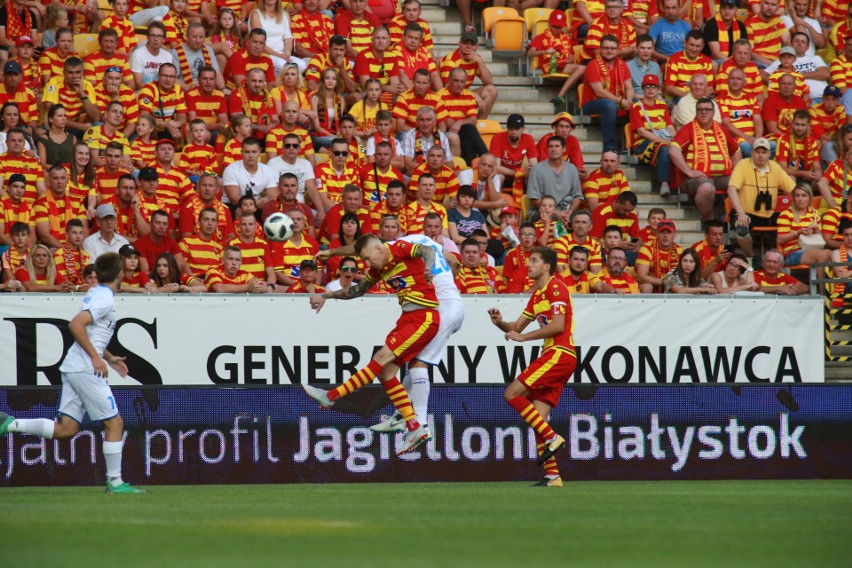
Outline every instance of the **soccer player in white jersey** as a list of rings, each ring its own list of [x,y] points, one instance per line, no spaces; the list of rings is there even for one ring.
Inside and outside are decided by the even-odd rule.
[[[106,349],[116,327],[116,314],[113,297],[122,284],[124,261],[117,253],[105,253],[96,260],[95,269],[99,285],[87,291],[79,312],[69,323],[69,329],[75,341],[60,367],[63,386],[59,410],[60,422],[47,419],[17,419],[0,411],[0,436],[10,432],[26,433],[49,439],[69,439],[79,431],[84,412],[89,414],[90,419],[102,422],[105,430],[103,449],[107,474],[106,493],[143,493],[144,491],[124,482],[121,476],[123,437],[123,421],[117,409],[114,397],[107,381],[108,365],[124,377],[129,373],[123,357],[112,355]]]
[[[459,291],[455,284],[453,268],[458,266],[458,261],[453,255],[446,253],[443,246],[423,234],[411,234],[398,239],[411,243],[428,246],[436,251],[436,259],[432,271],[433,276],[432,281],[439,304],[440,323],[438,333],[408,366],[403,381],[403,386],[409,394],[415,414],[423,419],[425,426],[430,390],[428,366],[435,366],[439,364],[446,349],[450,337],[463,327],[464,309]],[[396,412],[390,416],[383,416],[382,422],[371,427],[371,430],[382,432],[405,432],[405,423],[400,414]],[[323,259],[334,256],[351,254],[349,246],[320,252],[316,257]]]

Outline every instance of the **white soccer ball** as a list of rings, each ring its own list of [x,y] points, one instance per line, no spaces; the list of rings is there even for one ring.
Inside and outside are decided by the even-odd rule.
[[[293,220],[287,215],[281,212],[277,212],[270,215],[264,222],[263,227],[266,237],[272,241],[281,242],[289,240],[293,234]]]

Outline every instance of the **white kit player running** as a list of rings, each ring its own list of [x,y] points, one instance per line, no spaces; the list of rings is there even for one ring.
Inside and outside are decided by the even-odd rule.
[[[79,312],[69,323],[69,329],[75,341],[60,367],[63,386],[59,410],[60,422],[47,419],[17,419],[0,411],[0,436],[10,432],[29,434],[49,439],[69,439],[78,433],[85,412],[93,420],[102,422],[105,430],[103,446],[107,477],[106,493],[145,493],[122,480],[121,471],[123,440],[123,421],[116,407],[115,399],[107,381],[108,365],[124,377],[129,373],[123,357],[113,356],[106,348],[113,335],[117,319],[113,297],[122,284],[124,259],[116,253],[106,253],[97,258],[95,267],[99,285],[87,292]]]
[[[430,386],[427,367],[439,364],[446,349],[450,337],[462,328],[464,317],[464,308],[459,291],[455,284],[451,263],[457,264],[456,258],[445,252],[444,247],[430,238],[422,234],[412,234],[396,239],[415,244],[428,246],[436,251],[436,259],[432,271],[433,276],[432,281],[439,304],[440,323],[438,333],[431,341],[408,366],[402,383],[410,397],[415,414],[423,418],[424,427],[426,425]],[[381,432],[404,432],[406,429],[403,417],[396,412],[390,416],[383,416],[382,422],[370,427],[371,430]],[[321,252],[317,257],[323,259],[333,256],[352,254],[346,247]]]

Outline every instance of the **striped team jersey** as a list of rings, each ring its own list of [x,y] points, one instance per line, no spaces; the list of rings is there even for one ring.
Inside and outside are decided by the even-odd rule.
[[[834,135],[840,127],[847,123],[847,116],[843,105],[838,104],[833,112],[829,113],[825,108],[825,102],[811,105],[808,110],[811,117],[811,130],[814,136],[819,137],[825,135],[830,137]]]
[[[379,223],[383,217],[390,215],[397,217],[400,227],[400,234],[403,235],[413,232],[409,230],[409,210],[405,205],[398,210],[391,210],[385,200],[376,204],[372,211],[375,222],[375,226],[379,226]]]
[[[362,19],[356,19],[355,15],[349,10],[344,10],[336,15],[334,19],[334,25],[336,34],[349,39],[355,52],[359,53],[371,47],[373,30],[381,25],[379,18],[369,11],[364,12]]]
[[[775,160],[782,165],[789,164],[789,166],[797,170],[809,170],[813,163],[819,161],[820,149],[818,141],[814,136],[806,135],[803,139],[796,138],[794,134],[791,132],[781,136],[778,141]]]
[[[172,47],[176,46],[184,41],[189,23],[187,19],[182,14],[178,14],[171,10],[162,18],[162,23],[166,29],[165,45]]]
[[[219,115],[223,114],[227,115],[227,109],[225,96],[223,92],[215,88],[210,95],[203,94],[199,87],[194,87],[185,93],[187,111],[195,113],[194,118],[203,120],[208,125],[215,124],[218,120]]]
[[[328,50],[329,41],[335,32],[332,20],[327,16],[318,11],[312,14],[303,9],[291,17],[291,30],[295,41],[314,53],[326,53]]]
[[[640,292],[638,282],[629,274],[625,273],[618,277],[611,275],[604,268],[599,277],[599,281],[611,286],[616,290],[622,290],[626,294],[639,294]]]
[[[428,91],[424,97],[418,97],[415,93],[413,89],[405,92],[398,97],[394,105],[392,113],[393,117],[397,119],[402,118],[406,124],[412,128],[416,128],[416,115],[418,110],[422,107],[427,106],[435,110],[436,120],[439,124],[447,119],[447,112],[442,101],[438,95]]]
[[[618,39],[618,45],[622,47],[635,45],[637,37],[632,23],[626,18],[622,17],[617,25],[612,24],[605,15],[593,21],[589,27],[581,55],[582,60],[592,59],[595,53],[600,47],[601,38],[607,35],[615,35]]]
[[[176,167],[185,173],[188,171],[192,171],[200,173],[207,172],[216,172],[220,171],[220,166],[217,155],[214,148],[208,144],[198,145],[192,143],[184,146],[179,160]]]
[[[379,80],[382,86],[389,85],[391,77],[397,77],[401,68],[399,58],[397,52],[393,51],[387,51],[383,53],[381,59],[378,56],[371,48],[360,53],[355,60],[354,73],[356,80],[360,77],[365,76]],[[391,93],[382,91],[381,99],[389,108],[392,107],[394,95]]]
[[[591,236],[597,239],[602,239],[605,228],[610,225],[614,225],[621,228],[623,239],[628,240],[635,238],[639,238],[639,222],[638,217],[635,211],[630,213],[625,217],[618,217],[614,212],[611,204],[602,204],[597,207],[593,213],[593,227],[590,233]]]
[[[343,171],[338,174],[334,168],[330,160],[316,166],[315,171],[316,186],[318,191],[327,193],[329,199],[334,203],[340,202],[342,198],[342,192],[345,185],[350,184],[358,185],[359,179],[358,172],[348,164],[345,166]]]
[[[134,162],[140,162],[145,165],[152,165],[156,160],[156,141],[153,139],[147,142],[142,139],[137,137],[131,144],[131,157]]]
[[[582,189],[585,198],[597,198],[600,203],[610,203],[622,193],[631,189],[626,177],[620,169],[616,169],[612,176],[606,176],[600,167],[591,172],[583,184]]]
[[[629,113],[630,127],[635,133],[640,128],[651,130],[662,130],[672,123],[669,111],[667,105],[662,101],[658,99],[652,105],[648,105],[643,102],[635,102]],[[633,148],[636,149],[646,140],[640,136],[633,135]]]
[[[716,101],[719,107],[722,120],[730,119],[733,126],[749,136],[753,136],[755,132],[754,117],[761,115],[760,106],[755,98],[746,96],[743,92],[738,98],[728,92],[725,97],[721,99],[717,98]]]
[[[313,143],[307,130],[301,126],[297,125],[291,130],[287,130],[283,124],[278,124],[266,134],[264,150],[268,153],[273,153],[279,156],[283,154],[284,137],[289,134],[294,134],[299,137],[301,144],[298,155],[300,157],[307,158],[314,153]]]
[[[22,84],[27,88],[34,90],[38,89],[42,87],[41,72],[37,59],[32,59],[27,63],[25,63],[19,58],[10,59],[19,63],[22,69]]]
[[[714,73],[712,59],[700,53],[697,58],[693,60],[689,59],[685,51],[679,51],[671,56],[665,66],[664,79],[664,85],[669,85],[688,92],[689,90],[689,83],[693,75],[700,74],[706,75],[708,79],[708,83],[712,84]]]
[[[309,289],[303,284],[301,280],[297,280],[294,284],[288,287],[285,291],[287,293],[314,294],[319,294],[325,291],[324,287],[314,284],[313,289]]]
[[[127,17],[119,19],[114,13],[103,20],[99,29],[114,29],[118,34],[118,45],[117,50],[122,52],[128,55],[136,48],[138,44],[133,23]]]
[[[305,81],[310,81],[319,82],[322,72],[329,68],[339,69],[339,65],[336,65],[330,62],[330,58],[326,52],[315,54],[309,61],[305,74]],[[304,92],[299,91],[303,96],[303,101],[307,104],[306,108],[300,101],[300,108],[311,109],[309,98]],[[346,61],[346,68],[351,76],[354,65],[354,61]]]
[[[55,251],[53,256],[56,267],[56,271],[61,274],[68,281],[75,285],[83,285],[83,270],[85,266],[91,263],[91,259],[89,253],[82,249],[73,251],[67,243]]]
[[[132,206],[122,206],[116,195],[109,199],[101,201],[101,203],[112,205],[116,211],[117,215],[116,224],[116,232],[130,239],[134,239],[140,236],[135,217],[134,211]]]
[[[120,130],[115,130],[111,136],[106,133],[103,125],[98,125],[87,130],[83,136],[83,140],[91,150],[96,151],[99,156],[104,157],[107,145],[111,142],[117,142],[121,144],[123,148],[123,154],[129,153],[130,149],[130,143]]]
[[[82,203],[85,208],[88,203],[89,197],[96,196],[95,185],[90,186],[85,184],[85,174],[80,174],[75,180],[68,168],[65,169],[68,170],[68,183],[66,191],[72,198]],[[96,180],[92,183],[96,185]]]
[[[38,120],[38,103],[34,92],[21,84],[16,92],[12,94],[8,93],[4,83],[0,83],[0,106],[8,102],[14,102],[18,107],[22,121],[25,125]]]
[[[183,202],[195,193],[192,185],[188,177],[175,167],[171,167],[167,173],[160,164],[156,164],[155,168],[159,177],[159,183],[157,191],[157,195],[173,210],[178,209]]]
[[[546,232],[547,236],[547,241],[546,245],[552,247],[557,240],[568,233],[561,221],[555,219],[551,219],[550,228],[545,227],[544,221],[539,220],[534,223],[534,227],[536,231],[536,239],[541,238]],[[505,248],[511,248],[511,245],[506,238],[502,236],[500,227],[493,227],[492,230],[501,241]]]
[[[121,103],[124,110],[124,114],[122,122],[118,129],[123,131],[127,124],[136,122],[139,117],[139,108],[135,92],[126,85],[122,83],[119,87],[119,95],[117,100]],[[95,97],[92,101],[102,113],[105,113],[108,105],[114,99],[106,91],[102,80],[94,89]]]
[[[151,196],[147,196],[143,191],[138,192],[140,208],[140,212],[144,220],[149,223],[151,222],[151,217],[153,213],[159,210],[163,210],[169,214],[169,229],[173,228],[174,222],[173,210],[160,198],[155,195]]]
[[[852,60],[844,54],[836,58],[830,65],[830,70],[831,84],[837,86],[842,89],[845,88],[852,88]]]
[[[122,285],[131,288],[144,288],[151,282],[150,277],[146,274],[138,270],[131,273],[125,270]]]
[[[422,69],[427,71],[431,75],[438,72],[438,68],[436,63],[429,50],[421,46],[417,51],[413,52],[409,51],[404,45],[400,45],[396,50],[400,66],[405,76],[412,80],[416,71]]]
[[[64,68],[64,62],[74,54],[69,53],[64,56],[59,54],[56,47],[45,49],[39,58],[38,62],[43,82],[47,83],[52,78],[63,76]]]
[[[19,173],[25,176],[26,180],[26,189],[24,194],[22,200],[28,203],[34,202],[38,197],[36,183],[45,181],[43,169],[38,159],[29,156],[25,154],[16,157],[6,153],[0,156],[0,175],[6,180],[13,174]]]
[[[105,165],[95,168],[95,189],[100,201],[105,201],[115,196],[117,192],[117,188],[118,180],[121,176],[130,172],[119,168],[113,173],[108,172]]]
[[[423,233],[423,225],[425,220],[425,216],[429,213],[436,213],[441,217],[443,229],[448,229],[448,218],[446,209],[439,203],[432,202],[428,209],[420,205],[420,203],[415,201],[407,206],[407,233]]]
[[[745,75],[745,81],[742,96],[751,98],[755,98],[763,94],[763,84],[759,68],[753,62],[749,61],[742,70]],[[725,98],[729,96],[728,75],[733,68],[737,67],[733,59],[729,59],[720,65],[716,73],[714,89],[716,94],[716,99]]]
[[[802,74],[794,70],[785,71],[779,68],[769,77],[767,86],[768,90],[777,92],[779,91],[779,87],[778,83],[782,76],[788,74],[792,76],[795,80],[794,96],[804,97],[810,94],[810,90],[804,79]]]
[[[418,179],[425,173],[431,173],[435,178],[435,192],[432,198],[432,202],[436,204],[442,204],[448,196],[452,201],[456,196],[460,186],[455,171],[447,165],[442,165],[441,170],[436,174],[429,170],[428,163],[424,162],[416,167],[413,172],[409,181],[407,198],[410,202],[416,200]]]
[[[296,244],[293,238],[283,242],[270,242],[269,244],[271,259],[271,265],[274,269],[276,273],[280,273],[293,278],[300,278],[300,265],[303,260],[312,260],[319,251],[319,243],[305,234],[301,234],[301,243]]]
[[[254,238],[252,243],[243,242],[239,237],[234,237],[228,244],[228,246],[236,246],[242,250],[242,260],[241,269],[247,272],[253,277],[260,279],[266,279],[266,266],[272,266],[272,260],[268,244],[266,240],[262,238]]]
[[[447,118],[458,121],[477,116],[477,105],[476,100],[472,92],[466,89],[458,94],[454,94],[448,88],[444,88],[436,93],[443,103],[447,114]]]
[[[782,35],[786,32],[786,28],[778,15],[773,16],[768,22],[763,20],[760,15],[753,14],[747,18],[745,22],[749,38],[753,46],[753,53],[755,53],[774,60],[778,58],[782,44]]]
[[[229,114],[234,114],[241,113],[247,115],[253,124],[268,125],[272,125],[275,112],[274,103],[268,91],[264,91],[258,95],[253,94],[244,87],[241,87],[231,93],[227,99],[227,106]]]
[[[590,294],[592,291],[592,286],[598,282],[598,276],[589,272],[583,272],[579,277],[575,277],[571,272],[569,268],[559,274],[562,278],[571,295],[578,294]]]
[[[430,308],[438,308],[438,303],[434,287],[425,278],[425,265],[422,259],[414,256],[422,245],[413,244],[403,240],[383,244],[388,249],[390,256],[388,263],[381,269],[370,268],[365,275],[366,281],[375,283],[384,281],[397,296],[403,309],[408,303]]]
[[[574,49],[573,42],[570,35],[565,33],[554,34],[549,27],[533,38],[530,44],[531,48],[544,52],[552,48],[555,50],[556,62],[556,69],[552,69],[552,55],[544,53],[537,56],[538,66],[545,74],[558,73],[568,63],[569,59],[573,57]]]
[[[718,254],[724,250],[723,246],[721,245],[715,249],[708,243],[706,239],[694,244],[690,247],[697,253],[701,261],[701,267],[707,267]],[[716,270],[718,272],[722,271],[727,267],[727,262],[728,261],[717,263]]]
[[[185,95],[180,85],[176,83],[170,92],[162,92],[156,82],[151,82],[143,86],[139,91],[139,109],[141,113],[146,113],[161,119],[171,119],[178,115],[184,115],[187,111]]]
[[[589,269],[599,268],[603,265],[602,250],[600,243],[594,239],[587,236],[585,242],[581,243],[578,242],[572,232],[556,240],[552,247],[557,253],[558,264],[568,265],[571,251],[576,246],[581,246],[587,250],[589,254],[588,260],[589,264]]]
[[[189,237],[184,238],[179,242],[179,247],[190,269],[195,276],[203,276],[211,269],[220,265],[222,256],[223,245],[215,239],[206,240],[196,234]]]
[[[32,221],[36,223],[45,222],[49,224],[50,234],[61,243],[65,243],[67,221],[76,218],[87,223],[86,213],[82,205],[66,195],[56,198],[50,190],[44,196],[38,198],[35,202],[32,209]]]
[[[385,195],[388,184],[393,180],[397,180],[404,183],[404,177],[401,171],[389,165],[387,172],[382,172],[375,163],[369,163],[362,166],[359,171],[360,181],[360,186],[363,192],[363,200],[378,203],[385,200]]]
[[[215,284],[238,285],[246,285],[254,276],[250,273],[242,269],[238,270],[234,276],[228,276],[225,272],[223,266],[217,266],[209,268],[205,280],[205,285],[209,291],[213,291],[213,287]]]
[[[41,103],[45,103],[48,108],[52,104],[61,104],[65,107],[67,118],[74,121],[88,122],[88,120],[80,120],[84,110],[84,104],[79,94],[75,91],[68,89],[64,84],[64,78],[60,73],[60,76],[54,77],[46,83]],[[83,80],[83,89],[86,96],[94,103],[96,97],[94,89],[90,82]]]
[[[825,212],[822,217],[820,229],[822,233],[827,233],[832,236],[830,238],[836,241],[842,241],[842,237],[839,233],[839,227],[842,221],[847,220],[852,220],[852,213],[844,211],[839,207],[836,207]]]
[[[843,199],[844,187],[847,194],[852,190],[852,168],[848,168],[845,183],[843,178],[844,170],[844,164],[842,159],[832,161],[824,173],[822,178],[827,180],[830,191],[836,202],[840,204]]]
[[[548,281],[543,288],[536,290],[532,295],[522,314],[526,319],[537,322],[540,328],[546,327],[555,316],[564,316],[566,320],[564,330],[556,336],[545,338],[543,344],[543,352],[552,349],[574,353],[573,335],[574,327],[572,302],[569,291],[563,279],[554,275]]]
[[[473,83],[475,77],[480,74],[478,62],[474,61],[465,61],[462,57],[459,50],[458,49],[446,55],[441,61],[439,68],[442,82],[446,86],[449,81],[449,75],[454,69],[460,67],[466,71],[468,78],[465,87],[469,89]]]
[[[808,227],[811,225],[819,226],[820,220],[818,212],[814,209],[809,207],[807,213],[799,216],[797,221],[792,208],[787,209],[781,212],[778,217],[776,223],[778,236],[789,233]],[[779,243],[779,247],[782,253],[785,257],[791,253],[801,249],[796,238],[782,244]]]
[[[402,14],[396,14],[387,25],[390,36],[390,46],[396,46],[401,45],[404,34],[404,30],[408,23]],[[434,47],[434,41],[429,23],[419,17],[416,22],[423,30],[423,34],[420,43],[421,47],[431,52]]]
[[[31,207],[32,203],[22,200],[16,204],[8,194],[0,198],[0,220],[5,223],[5,234],[11,235],[11,227],[16,222],[21,222],[31,226]]]
[[[235,84],[231,78],[235,75],[247,76],[248,71],[255,68],[261,69],[266,73],[267,85],[271,85],[275,84],[274,66],[272,61],[267,55],[263,54],[256,58],[250,55],[246,49],[242,49],[235,52],[229,59],[223,74],[227,83],[227,87],[232,90],[244,86]]]
[[[102,83],[105,72],[110,68],[117,67],[121,69],[121,80],[123,84],[133,79],[133,77],[127,56],[115,53],[107,59],[102,52],[99,50],[86,56],[84,60],[84,79],[95,85]]]
[[[649,276],[656,278],[661,278],[677,266],[683,251],[682,247],[676,243],[672,244],[669,250],[661,250],[659,247],[659,239],[653,245],[647,246],[643,246],[639,251],[636,260],[636,266],[649,266]]]
[[[204,204],[196,193],[186,200],[179,210],[179,217],[178,234],[183,235],[190,234],[195,235],[199,234],[199,226],[198,219],[201,212],[204,208],[210,207],[216,210],[217,214],[217,226],[212,239],[224,244],[224,239],[230,235],[234,234],[235,230],[230,211],[222,202],[217,199],[211,204]]]
[[[474,268],[463,266],[460,268],[455,279],[456,286],[461,294],[496,294],[503,293],[504,283],[494,267],[481,265]]]
[[[837,57],[844,52],[845,38],[850,35],[850,29],[846,17],[845,10],[836,19],[838,23],[833,26],[826,36],[826,52],[823,57],[825,61],[830,63]],[[828,9],[824,1],[822,9],[822,16],[827,19],[831,18],[827,14]]]
[[[798,284],[799,281],[788,274],[780,272],[774,277],[769,276],[762,270],[755,270],[753,273],[754,282],[761,286],[772,287],[778,287]]]
[[[242,155],[241,150],[243,141],[236,138],[231,138],[226,143],[223,150],[221,158],[221,164],[224,170],[229,165],[238,161],[242,160]]]
[[[730,156],[734,155],[738,148],[737,143],[726,130],[716,123],[707,131],[700,128],[697,122],[693,121],[681,128],[678,132],[672,144],[676,145],[683,152],[686,162],[694,169],[701,171],[710,176],[730,175],[732,167]]]
[[[28,250],[20,251],[13,246],[2,253],[2,262],[0,262],[2,268],[11,270],[13,274],[24,265],[28,254]]]

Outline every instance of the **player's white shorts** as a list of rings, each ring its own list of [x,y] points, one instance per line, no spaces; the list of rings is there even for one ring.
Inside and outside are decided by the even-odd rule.
[[[60,403],[59,412],[70,417],[81,424],[84,413],[88,413],[90,420],[101,421],[118,416],[118,412],[113,393],[106,379],[87,372],[62,373],[63,386]]]
[[[447,346],[449,340],[452,335],[461,329],[464,318],[464,305],[460,299],[458,300],[441,300],[439,306],[440,322],[439,329],[436,335],[424,349],[417,355],[416,359],[430,365],[437,365],[441,361]]]

